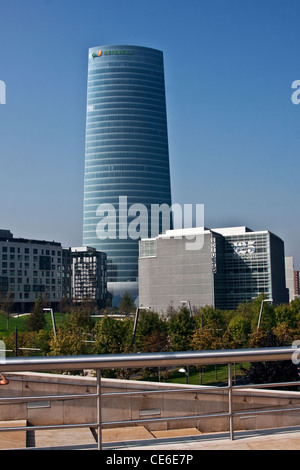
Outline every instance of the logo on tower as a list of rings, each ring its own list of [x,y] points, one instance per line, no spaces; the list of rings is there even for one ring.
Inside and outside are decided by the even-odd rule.
[[[95,60],[96,57],[100,57],[102,55],[102,51],[101,50],[93,52],[92,56]]]
[[[0,104],[6,104],[6,85],[4,81],[0,80]]]
[[[254,254],[256,250],[255,245],[255,241],[251,241],[245,242],[247,241],[241,241],[243,242],[238,242],[234,243],[234,252],[239,255],[250,255]]]

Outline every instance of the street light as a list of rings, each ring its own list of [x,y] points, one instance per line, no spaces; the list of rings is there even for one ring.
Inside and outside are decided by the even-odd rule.
[[[258,322],[257,329],[260,327],[261,319],[263,310],[263,306],[265,302],[273,302],[273,299],[263,299],[261,303],[259,318]]]
[[[135,340],[135,339],[139,314],[140,309],[147,310],[151,310],[151,308],[149,307],[137,307],[136,312],[135,318],[133,331],[131,343],[131,348],[132,350]]]
[[[181,301],[182,304],[187,304],[189,309],[190,315],[191,316],[192,316],[192,312],[191,305],[190,301],[184,300],[186,301]]]
[[[186,382],[188,385],[189,381],[189,374],[188,370],[187,372],[185,368],[181,368],[178,370],[180,373],[184,373],[186,376]]]
[[[55,320],[53,312],[53,309],[51,308],[43,308],[43,311],[47,311],[49,312],[50,310],[52,320],[53,328],[54,335],[56,338],[56,329]]]

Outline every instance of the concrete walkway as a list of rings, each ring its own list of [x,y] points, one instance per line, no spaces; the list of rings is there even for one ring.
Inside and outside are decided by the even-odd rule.
[[[202,434],[196,429],[148,432],[144,427],[135,427],[103,430],[103,450],[116,451],[120,450],[137,451],[143,450],[152,451],[178,451],[219,450],[300,450],[300,426],[298,427],[249,431],[236,431],[234,441],[229,440],[229,432]],[[97,446],[90,430],[84,429],[36,431],[32,449],[59,450],[97,450]]]

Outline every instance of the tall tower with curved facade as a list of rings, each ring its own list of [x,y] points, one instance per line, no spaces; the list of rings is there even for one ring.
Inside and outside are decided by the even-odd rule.
[[[154,49],[136,46],[115,45],[89,48],[88,69],[84,197],[83,245],[93,247],[107,254],[107,272],[108,290],[113,296],[113,303],[117,303],[126,290],[136,299],[138,292],[138,237],[157,236],[160,230],[157,226],[157,233],[151,232],[151,205],[171,205],[171,193],[165,89],[163,58],[162,52]]]

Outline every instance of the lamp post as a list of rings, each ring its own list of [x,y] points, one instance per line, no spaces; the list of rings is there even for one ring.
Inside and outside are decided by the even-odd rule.
[[[53,309],[51,308],[43,308],[43,311],[47,311],[49,312],[50,310],[52,320],[53,328],[54,335],[56,338],[56,327],[55,320],[53,312]]]
[[[187,304],[189,309],[190,315],[191,316],[192,316],[192,312],[191,305],[190,301],[186,300],[182,301],[181,300],[181,304]]]
[[[258,322],[257,329],[259,329],[261,321],[263,309],[263,306],[265,302],[273,302],[273,299],[263,299],[261,303],[260,312]]]
[[[184,373],[186,376],[186,383],[189,384],[189,368],[188,371],[184,368],[180,368],[179,371],[180,373]]]
[[[133,331],[131,343],[131,349],[133,348],[135,340],[136,333],[140,309],[146,310],[150,310],[152,308],[148,307],[137,307],[136,312],[135,318]]]

